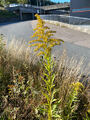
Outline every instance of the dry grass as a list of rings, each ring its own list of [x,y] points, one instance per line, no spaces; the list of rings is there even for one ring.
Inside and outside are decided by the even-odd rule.
[[[31,91],[30,96],[29,102],[28,108],[26,104],[26,103],[20,105],[19,108],[20,106],[19,110],[15,113],[18,117],[21,120],[26,119],[23,117],[27,116],[28,119],[32,116],[31,120],[33,120],[34,117],[35,119],[35,114],[37,117],[38,112],[36,115],[35,111],[35,107],[36,108],[41,105],[43,101],[46,101],[42,98],[40,89],[43,83],[42,84],[41,79],[40,77],[42,73],[42,69],[40,63],[40,59],[33,53],[33,49],[29,48],[27,43],[23,42],[19,42],[15,40],[12,40],[4,49],[2,52],[2,58],[0,58],[1,62],[0,67],[2,67],[4,71],[3,73],[2,71],[3,76],[6,76],[1,78],[4,80],[8,79],[6,80],[8,81],[1,84],[3,85],[4,83],[4,95],[7,95],[7,89],[6,91],[8,84],[12,84],[15,77],[16,76],[20,74],[24,79],[25,77],[25,81],[32,81],[31,85],[32,85],[30,89],[31,89],[32,93]],[[82,109],[82,113],[86,111],[84,110],[87,109],[88,102],[87,102],[86,98],[89,97],[89,93],[88,96],[86,93],[88,88],[89,91],[89,87],[87,87],[87,80],[88,72],[86,76],[84,76],[84,74],[82,71],[82,69],[86,70],[85,69],[83,66],[83,60],[82,58],[79,62],[73,58],[68,58],[65,51],[64,52],[62,56],[61,56],[59,61],[55,61],[55,67],[56,77],[55,79],[56,87],[59,88],[59,92],[57,96],[59,98],[62,100],[61,103],[60,107],[63,108],[66,103],[68,94],[70,93],[70,84],[78,82],[79,81],[84,83],[85,88],[82,94],[83,94],[84,98],[86,101],[84,101],[86,105],[86,108],[84,109]],[[10,108],[11,112],[14,110],[15,105],[9,97],[10,101],[8,101],[8,104],[4,107],[5,109],[6,110]],[[23,101],[21,96],[18,96],[15,100],[17,99],[20,103]],[[16,73],[14,74],[13,70],[14,71],[15,69]],[[28,112],[28,110],[31,110],[31,111]],[[90,85],[89,82],[88,85]],[[32,104],[30,104],[31,101]],[[34,96],[36,97],[31,97]],[[41,114],[40,117],[42,116]],[[24,111],[25,109],[25,113]],[[30,112],[30,116],[29,114]],[[21,95],[21,92],[20,94]],[[14,101],[14,98],[13,100]],[[32,110],[31,109],[32,107]]]
[[[66,56],[66,52],[64,49],[62,56],[60,56],[60,60],[58,61],[56,61],[56,66],[59,66],[55,69],[57,69],[57,77],[58,85],[62,86],[63,89],[64,87],[74,82],[82,81],[84,85],[86,84],[86,80],[90,79],[88,77],[90,74],[89,70],[90,68],[89,64],[87,69],[86,67],[85,69],[84,62],[84,58],[80,58],[82,59],[78,62],[74,57],[70,58],[68,58],[67,54]],[[10,58],[12,61],[15,60],[14,62],[18,63],[17,62],[18,60],[21,64],[22,61],[23,64],[27,63],[25,64],[31,65],[31,63],[36,64],[38,64],[36,63],[40,60],[39,59],[30,47],[28,47],[28,43],[27,45],[24,41],[19,42],[15,40],[12,40],[8,45],[8,47],[6,48],[8,52],[7,51],[7,55],[8,55],[12,56]],[[66,84],[67,84],[67,85],[63,85]]]
[[[27,44],[23,41],[20,41],[20,42],[17,40],[13,39],[12,41],[8,43],[6,48],[7,50],[7,54],[13,55],[11,56],[14,58],[20,60],[24,62],[25,61],[29,63],[32,61],[33,62],[34,61],[35,63],[36,59],[35,61],[36,57],[35,59],[35,54],[32,54],[33,48],[32,50],[29,46],[29,44]]]
[[[90,89],[89,86],[90,88],[90,77],[89,79],[90,72],[85,73],[87,72],[84,71],[89,71],[90,67],[86,68],[85,67],[83,64],[84,63],[84,59],[83,58],[78,62],[74,57],[70,58],[67,57],[69,56],[67,56],[65,51],[64,51],[62,56],[61,56],[59,61],[57,63],[57,69],[56,67],[57,71],[57,76],[56,81],[57,85],[60,89],[59,96],[62,100],[62,104],[65,103],[65,98],[66,100],[68,93],[69,95],[70,90],[69,88],[72,83],[81,82],[82,82],[85,87],[85,91],[84,92]],[[89,94],[88,97],[89,98],[90,98]]]

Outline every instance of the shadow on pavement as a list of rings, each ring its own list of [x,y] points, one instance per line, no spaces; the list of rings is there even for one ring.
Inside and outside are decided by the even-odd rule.
[[[2,26],[6,26],[7,25],[19,23],[29,21],[33,21],[31,20],[21,20],[23,21],[18,20],[18,21],[6,22],[4,22],[0,23],[0,28]]]

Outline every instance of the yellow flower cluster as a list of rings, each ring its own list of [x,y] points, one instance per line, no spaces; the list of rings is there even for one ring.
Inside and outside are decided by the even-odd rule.
[[[60,43],[64,41],[60,39],[58,39],[52,38],[52,37],[55,32],[56,31],[51,31],[49,27],[47,26],[45,26],[45,22],[42,20],[38,14],[35,15],[38,21],[36,28],[34,29],[35,33],[33,34],[32,38],[35,37],[37,38],[29,42],[31,44],[30,47],[35,46],[35,50],[34,48],[35,51],[39,51],[38,55],[50,56],[52,48],[57,45],[58,45],[62,44]]]
[[[84,87],[82,83],[78,82],[72,84],[74,88],[74,90],[78,92],[82,91],[82,90]]]

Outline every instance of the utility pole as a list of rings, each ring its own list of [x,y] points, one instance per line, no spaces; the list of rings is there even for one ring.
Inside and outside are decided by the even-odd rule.
[[[37,8],[38,6],[38,0],[37,1]]]
[[[28,0],[28,4],[32,5],[31,4],[31,0]]]
[[[45,6],[45,0],[43,0],[43,6]],[[45,15],[45,11],[44,9],[44,13]]]
[[[40,6],[40,15],[41,13],[41,0],[39,0]]]

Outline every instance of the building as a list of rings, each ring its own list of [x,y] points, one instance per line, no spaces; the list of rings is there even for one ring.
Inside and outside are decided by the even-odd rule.
[[[43,9],[45,14],[56,14],[63,15],[61,14],[65,15],[63,14],[69,14],[70,10],[70,3],[61,3],[59,4],[52,5],[46,6],[42,6],[41,9]]]
[[[70,15],[73,16],[79,17],[90,18],[90,0],[71,0],[71,4],[70,8],[71,6],[70,11]]]

